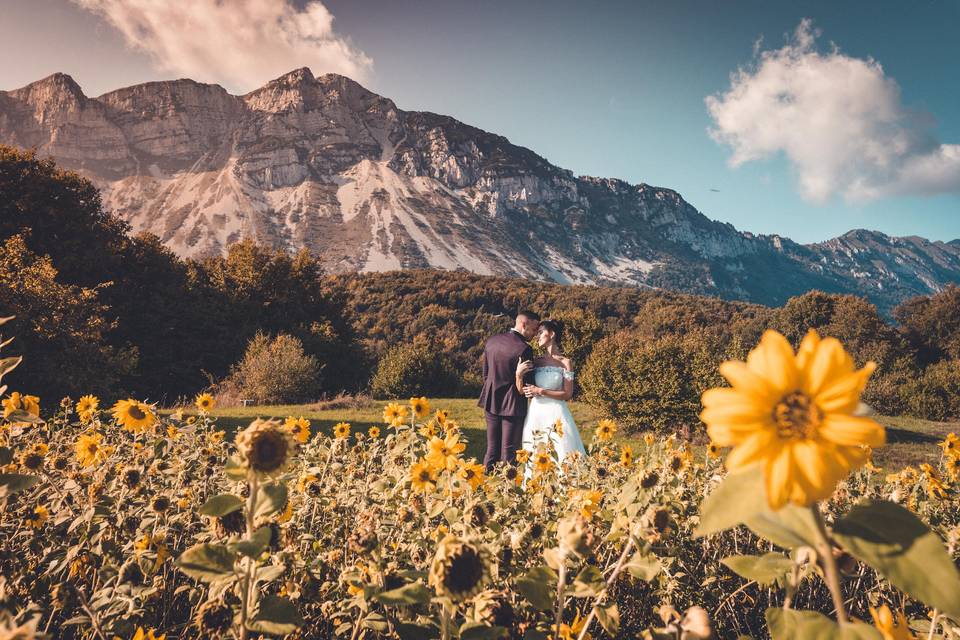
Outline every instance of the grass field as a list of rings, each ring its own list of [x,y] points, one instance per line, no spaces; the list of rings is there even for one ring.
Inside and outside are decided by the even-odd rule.
[[[382,411],[386,402],[370,401],[358,405],[332,408],[314,404],[217,408],[212,413],[229,433],[257,418],[302,416],[310,420],[315,434],[318,429],[330,434],[333,425],[342,421],[350,422],[354,430],[365,430],[374,425],[383,426]],[[874,463],[886,471],[895,471],[907,465],[916,465],[922,462],[936,463],[941,453],[936,444],[952,431],[960,432],[960,423],[939,423],[914,418],[878,416],[878,420],[887,428],[888,444],[875,452]],[[431,399],[431,409],[447,409],[460,425],[468,442],[467,456],[482,459],[485,448],[485,430],[483,412],[472,399]],[[590,442],[593,430],[600,416],[591,406],[580,402],[571,402],[571,409],[586,444]],[[635,452],[640,453],[645,449],[640,434],[619,436],[619,442],[633,446]],[[700,451],[706,441],[705,433],[695,433],[695,450]]]

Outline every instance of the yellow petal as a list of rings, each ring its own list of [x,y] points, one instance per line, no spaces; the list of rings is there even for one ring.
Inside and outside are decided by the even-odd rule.
[[[810,361],[820,342],[820,338],[818,333],[814,329],[810,329],[801,342],[796,356],[797,366],[800,371],[806,371]]]
[[[720,374],[738,391],[756,398],[760,401],[768,402],[781,394],[765,379],[745,363],[738,361],[728,361],[721,364],[719,368]]]
[[[729,470],[734,471],[750,465],[767,458],[776,456],[780,445],[774,432],[765,430],[755,432],[743,440],[731,451],[726,460],[726,465]],[[714,433],[710,432],[711,439],[721,447],[720,442],[713,438]]]
[[[747,358],[747,364],[751,371],[767,381],[768,385],[776,390],[780,395],[798,387],[799,376],[793,351],[789,343],[784,336],[774,330],[766,330],[761,338],[759,345],[750,352]]]
[[[768,503],[771,509],[777,510],[783,506],[789,501],[793,487],[793,470],[789,447],[782,447],[775,457],[768,459],[765,469],[765,483]]]
[[[859,397],[866,385],[869,377],[876,368],[875,362],[868,362],[863,368],[857,371],[835,377],[828,383],[823,386],[817,394],[813,396],[818,406],[825,412],[833,412],[852,413],[859,404]]]
[[[871,447],[877,447],[885,445],[885,430],[881,425],[869,418],[840,414],[827,414],[818,430],[819,436],[838,445],[852,446],[867,445]]]
[[[834,338],[825,338],[819,342],[814,353],[810,356],[805,369],[805,378],[804,391],[811,396],[816,396],[827,385],[836,379],[852,372],[854,367],[852,359],[846,352],[840,342]]]

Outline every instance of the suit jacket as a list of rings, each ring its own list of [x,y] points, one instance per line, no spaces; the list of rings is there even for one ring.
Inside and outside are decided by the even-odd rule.
[[[521,359],[532,360],[533,350],[520,334],[512,330],[491,337],[486,341],[483,356],[483,386],[478,405],[491,414],[503,416],[525,416],[527,411],[527,400],[517,389],[515,383],[516,368]]]

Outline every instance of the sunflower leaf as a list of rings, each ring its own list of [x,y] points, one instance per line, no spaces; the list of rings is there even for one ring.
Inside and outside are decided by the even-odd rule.
[[[763,586],[767,586],[777,582],[782,582],[793,567],[793,562],[782,554],[774,552],[770,552],[761,556],[749,555],[736,555],[725,558],[720,561],[735,573],[748,580],[752,580]]]
[[[616,637],[619,629],[619,625],[620,621],[618,608],[617,604],[614,602],[597,608],[597,618],[604,630],[612,637]]]
[[[556,573],[548,567],[540,566],[532,569],[516,581],[517,590],[535,607],[542,611],[550,611],[553,607],[553,599],[558,577]]]
[[[912,512],[892,502],[867,500],[855,506],[833,526],[833,536],[850,554],[874,568],[895,586],[915,598],[955,619],[960,619],[960,576],[940,538]]]
[[[460,640],[497,640],[509,638],[509,634],[506,628],[498,626],[487,626],[481,623],[473,622],[466,622],[459,628],[459,636]]]
[[[265,595],[261,600],[256,614],[247,626],[251,630],[274,635],[285,635],[296,631],[304,622],[303,618],[292,602],[284,598],[272,595]]]
[[[429,602],[432,596],[432,591],[421,583],[415,582],[387,591],[382,592],[376,595],[373,599],[385,605],[408,605],[423,604]]]
[[[208,499],[198,510],[200,514],[215,517],[221,517],[238,510],[243,507],[243,499],[238,496],[231,494],[219,494]]]
[[[258,496],[255,517],[263,517],[279,511],[286,505],[288,493],[286,485],[279,482],[272,482],[260,486]]]
[[[204,543],[193,546],[188,549],[177,559],[176,564],[184,573],[196,579],[209,582],[223,578],[234,573],[234,563],[237,558],[237,554],[233,552],[225,545]]]
[[[859,622],[853,622],[841,626],[825,616],[817,612],[777,608],[770,608],[766,610],[765,616],[772,640],[794,640],[800,638],[807,640],[883,640],[880,632],[872,626]]]
[[[251,538],[238,541],[230,545],[231,549],[247,557],[255,558],[260,555],[270,542],[272,534],[270,526],[262,526],[256,530]]]
[[[30,488],[40,480],[38,476],[22,474],[0,474],[0,496],[3,496],[19,492]]]

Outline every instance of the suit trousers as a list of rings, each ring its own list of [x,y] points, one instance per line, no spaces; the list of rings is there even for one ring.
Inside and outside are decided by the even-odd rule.
[[[502,416],[493,414],[489,412],[485,412],[487,427],[487,446],[484,460],[484,464],[488,473],[499,462],[514,463],[516,452],[520,447],[525,416]]]

